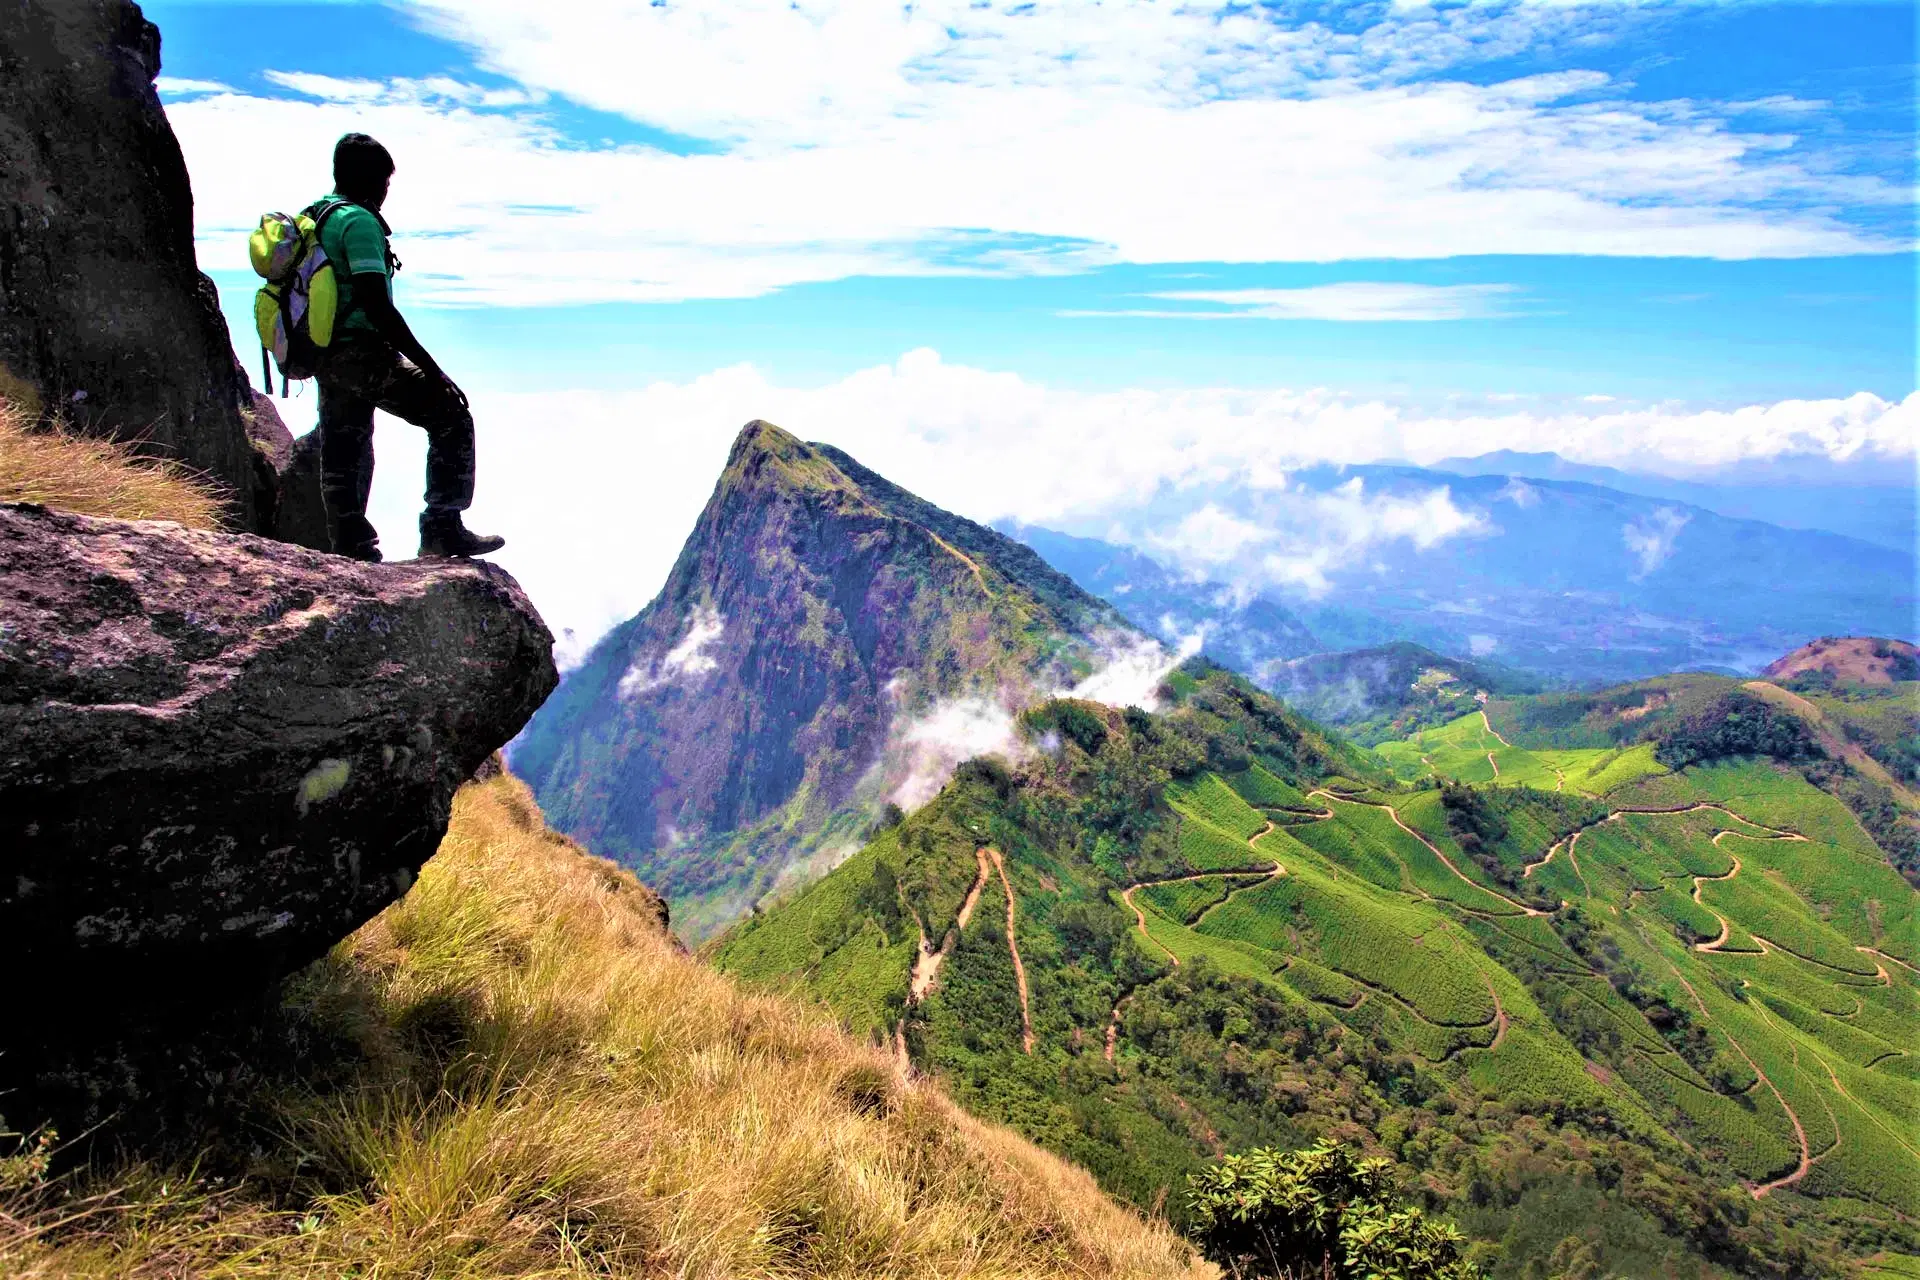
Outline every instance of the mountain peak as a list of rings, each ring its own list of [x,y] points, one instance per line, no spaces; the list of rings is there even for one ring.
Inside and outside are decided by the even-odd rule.
[[[1837,682],[1882,686],[1913,679],[1920,673],[1920,648],[1899,639],[1854,636],[1850,637],[1823,637],[1798,648],[1765,667],[1761,674],[1772,681],[1785,680],[1811,673],[1823,673]]]
[[[612,631],[537,715],[513,756],[556,825],[633,864],[675,900],[676,920],[696,934],[762,895],[795,855],[832,853],[884,798],[924,791],[922,760],[931,742],[955,737],[954,715],[975,727],[1000,725],[1031,694],[1075,686],[1106,658],[1110,647],[1145,643],[1112,607],[1088,595],[1023,545],[917,497],[828,445],[809,443],[759,419],[740,431],[718,484],[659,596],[640,614]],[[990,749],[963,733],[967,755]]]
[[[858,497],[860,488],[821,449],[769,422],[757,418],[743,426],[731,449],[715,497],[737,492],[751,494],[770,489],[804,493],[838,493]]]

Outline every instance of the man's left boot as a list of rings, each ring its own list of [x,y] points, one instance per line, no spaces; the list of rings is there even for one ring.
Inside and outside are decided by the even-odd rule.
[[[504,537],[477,535],[466,529],[459,512],[429,512],[421,515],[419,557],[424,558],[470,558],[494,552],[504,546]]]

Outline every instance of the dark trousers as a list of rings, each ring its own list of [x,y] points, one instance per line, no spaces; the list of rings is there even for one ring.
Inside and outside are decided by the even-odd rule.
[[[334,550],[345,555],[376,544],[378,538],[365,515],[374,468],[373,417],[376,408],[424,429],[428,438],[425,502],[428,514],[459,513],[471,505],[474,486],[474,428],[471,415],[443,379],[426,373],[382,341],[348,339],[332,351],[318,376],[321,488]]]

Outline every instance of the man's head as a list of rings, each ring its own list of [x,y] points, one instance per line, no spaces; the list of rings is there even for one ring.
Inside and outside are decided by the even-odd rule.
[[[333,166],[335,189],[338,193],[370,209],[378,210],[384,202],[395,166],[393,159],[384,146],[370,136],[355,132],[341,136],[334,149]]]

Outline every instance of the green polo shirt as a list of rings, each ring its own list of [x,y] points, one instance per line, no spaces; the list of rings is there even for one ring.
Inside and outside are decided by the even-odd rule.
[[[392,297],[387,234],[379,217],[361,206],[350,203],[332,213],[320,229],[319,242],[335,270],[340,312],[346,317],[340,324],[341,331],[376,332],[375,327],[362,309],[353,305],[353,285],[351,277],[367,273],[377,273],[385,279],[388,299]],[[336,194],[329,194],[324,201],[343,199]]]

